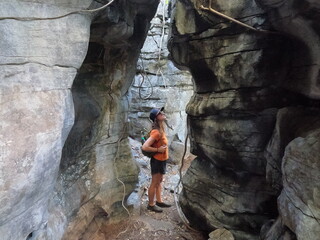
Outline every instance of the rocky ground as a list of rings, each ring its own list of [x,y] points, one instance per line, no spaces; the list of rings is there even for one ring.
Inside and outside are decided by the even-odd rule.
[[[163,213],[157,213],[151,212],[146,209],[148,200],[147,191],[151,176],[150,172],[149,159],[140,154],[140,143],[133,140],[130,140],[134,157],[140,169],[139,183],[135,192],[131,194],[128,200],[128,204],[132,209],[130,217],[122,221],[108,225],[108,238],[105,240],[142,240],[146,239],[151,240],[206,240],[209,238],[203,233],[193,231],[186,226],[181,219],[174,201],[174,190],[179,180],[179,173],[180,165],[168,164],[167,171],[164,181],[164,188],[163,197],[164,201],[174,204],[171,208],[164,209]],[[182,169],[182,175],[184,173],[190,164],[192,158],[187,158]]]

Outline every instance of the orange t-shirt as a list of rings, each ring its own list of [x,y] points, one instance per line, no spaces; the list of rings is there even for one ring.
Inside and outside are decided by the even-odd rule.
[[[156,153],[153,157],[158,160],[160,161],[164,161],[168,159],[169,155],[168,154],[168,141],[166,135],[164,134],[161,135],[159,131],[160,130],[154,129],[150,132],[150,137],[151,137],[156,140],[151,146],[151,147],[158,148],[163,145],[167,146],[166,151],[162,153]]]

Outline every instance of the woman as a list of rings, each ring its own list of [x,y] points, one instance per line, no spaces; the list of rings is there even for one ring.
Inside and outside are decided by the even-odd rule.
[[[150,118],[153,122],[151,131],[150,136],[142,146],[142,150],[150,152],[155,152],[155,155],[150,159],[151,166],[151,170],[152,178],[150,186],[148,190],[148,195],[149,201],[147,209],[156,212],[160,212],[164,211],[160,208],[167,207],[171,207],[171,205],[163,202],[161,197],[163,176],[166,171],[166,162],[168,158],[168,146],[167,148],[168,141],[165,134],[164,126],[164,122],[167,118],[163,112],[164,107],[160,109],[152,109],[150,113]]]

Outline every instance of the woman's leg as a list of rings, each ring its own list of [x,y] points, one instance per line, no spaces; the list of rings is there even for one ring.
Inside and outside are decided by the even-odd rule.
[[[163,176],[161,173],[155,173],[157,174],[152,174],[152,178],[150,186],[148,190],[149,205],[152,206],[156,205],[155,204],[155,196],[156,196],[158,201],[159,201],[158,199],[159,187],[160,189],[160,200],[161,198],[161,183]]]
[[[156,201],[158,202],[162,202],[162,188],[163,174],[160,174],[158,181],[158,184],[156,190]]]

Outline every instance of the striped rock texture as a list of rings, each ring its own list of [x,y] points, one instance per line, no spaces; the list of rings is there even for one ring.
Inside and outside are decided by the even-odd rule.
[[[320,8],[318,1],[305,0],[301,1],[286,1],[242,0],[234,2],[215,0],[187,1],[177,0],[173,2],[172,23],[172,32],[169,42],[169,49],[176,65],[189,69],[194,80],[195,92],[187,106],[188,128],[191,140],[191,152],[197,156],[183,180],[184,188],[180,200],[185,213],[193,225],[207,231],[224,228],[230,231],[237,240],[268,239],[306,239],[310,240],[319,238],[319,178],[319,134],[319,82],[320,32],[317,24],[319,20]],[[206,9],[211,1],[211,8],[257,29],[253,31],[221,17]],[[271,31],[271,33],[262,33],[259,29]]]

